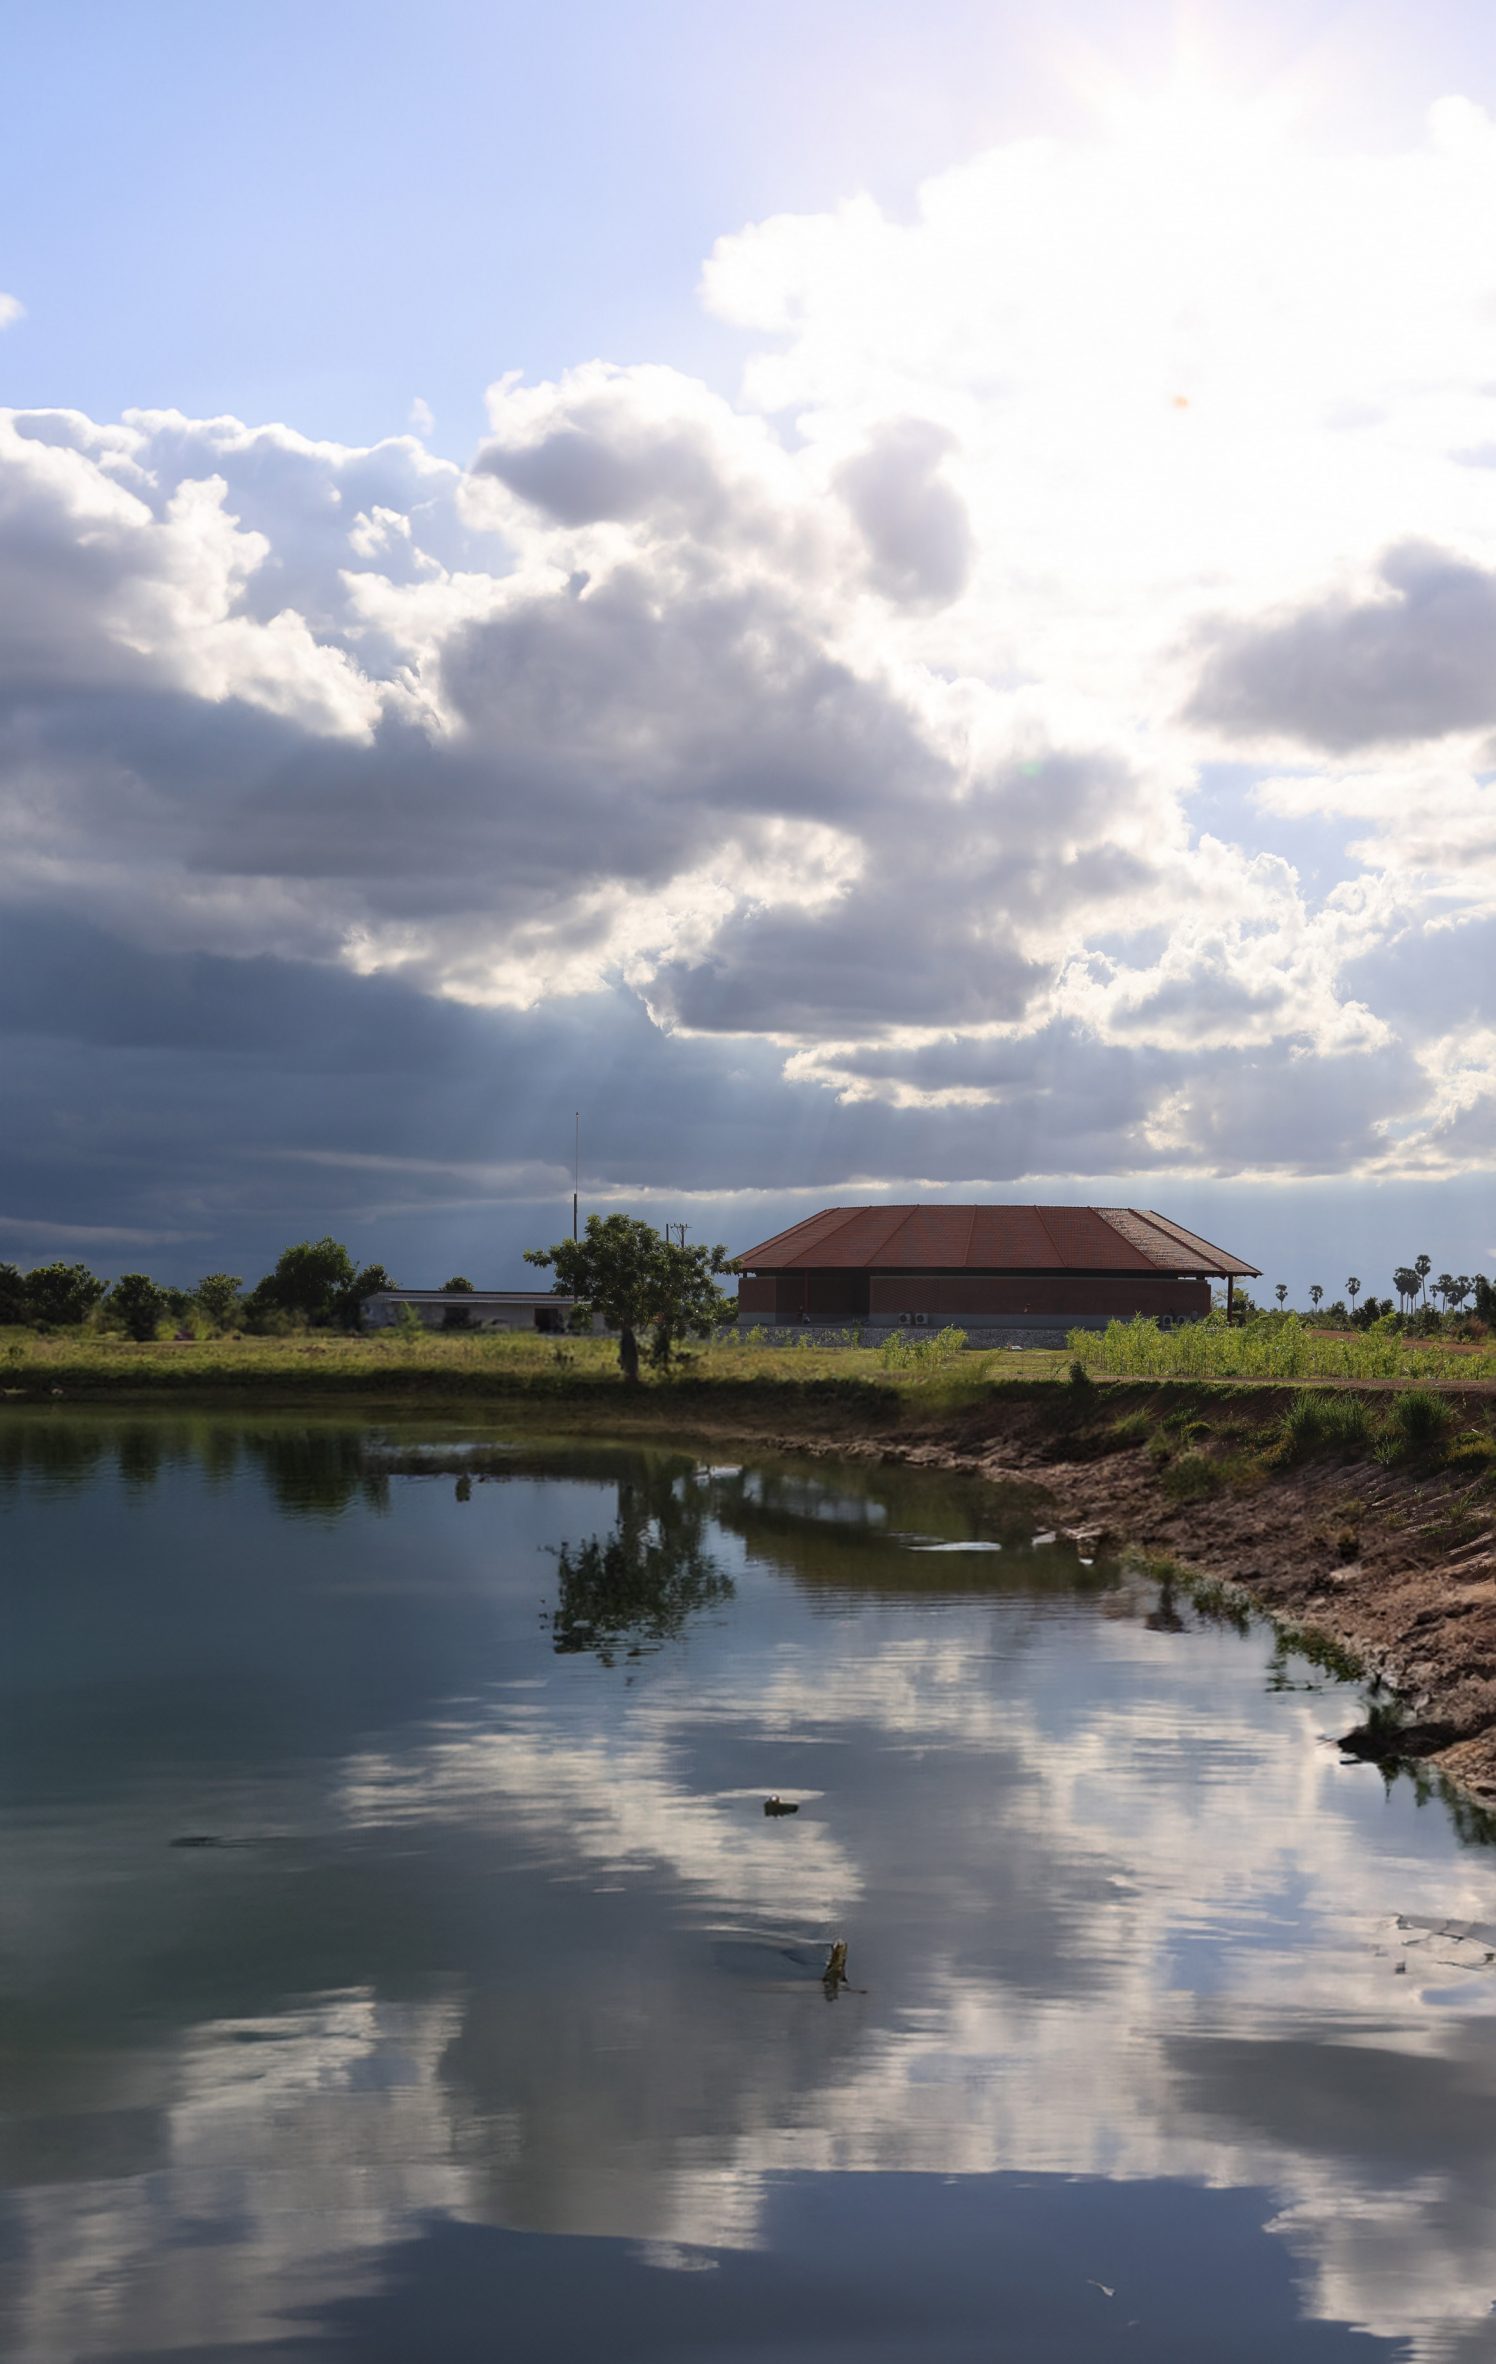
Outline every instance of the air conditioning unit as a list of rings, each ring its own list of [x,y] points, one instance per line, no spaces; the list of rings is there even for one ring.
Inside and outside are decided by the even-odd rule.
[[[914,1318],[909,1312],[905,1311],[898,1314],[898,1321],[901,1326],[909,1326]]]
[[[916,1312],[912,1317],[913,1321],[916,1325],[923,1326],[927,1325],[929,1317],[927,1313],[923,1312]]]

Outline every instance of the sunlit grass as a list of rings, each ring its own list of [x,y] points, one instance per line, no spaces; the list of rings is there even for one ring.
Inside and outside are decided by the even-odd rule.
[[[554,1395],[622,1386],[615,1339],[522,1332],[473,1334],[392,1330],[366,1335],[323,1332],[286,1337],[212,1337],[194,1341],[137,1343],[86,1327],[42,1337],[22,1329],[0,1332],[0,1389],[27,1395],[76,1389],[274,1393],[472,1395],[518,1391]],[[1051,1379],[1069,1360],[1059,1352],[967,1353],[943,1364],[891,1369],[875,1348],[749,1344],[732,1339],[691,1348],[666,1375],[644,1368],[643,1387],[750,1384],[781,1390],[811,1385],[860,1386],[956,1403],[988,1389],[994,1381]]]
[[[1371,1333],[1348,1338],[1310,1328],[1291,1314],[1234,1328],[1203,1322],[1164,1332],[1152,1319],[1111,1323],[1104,1332],[1072,1332],[1068,1348],[1092,1376],[1134,1379],[1221,1379],[1275,1382],[1314,1380],[1385,1381],[1460,1384],[1496,1379],[1496,1348],[1454,1353],[1449,1347]]]

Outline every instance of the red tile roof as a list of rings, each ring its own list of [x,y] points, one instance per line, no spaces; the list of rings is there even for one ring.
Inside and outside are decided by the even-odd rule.
[[[1152,1271],[1257,1277],[1259,1270],[1156,1213],[1127,1208],[994,1205],[884,1206],[827,1208],[736,1257],[741,1270],[849,1269],[894,1271]]]

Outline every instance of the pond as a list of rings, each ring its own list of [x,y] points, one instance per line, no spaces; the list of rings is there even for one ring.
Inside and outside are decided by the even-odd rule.
[[[1134,1570],[1090,1563],[1018,1497],[920,1473],[412,1424],[11,1412],[0,1426],[4,1575],[0,1965],[0,2350],[15,2364],[231,2359],[855,2362],[1496,2358],[1496,1856],[1441,1798],[1338,1757],[1357,1696],[1256,1628],[1212,1623]]]

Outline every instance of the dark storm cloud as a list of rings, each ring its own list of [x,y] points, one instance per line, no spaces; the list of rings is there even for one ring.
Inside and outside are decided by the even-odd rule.
[[[1240,739],[1289,737],[1336,753],[1382,744],[1409,743],[1496,723],[1496,575],[1425,543],[1407,541],[1386,552],[1378,566],[1386,595],[1369,600],[1346,595],[1262,620],[1217,627],[1206,643],[1204,663],[1186,717]]]
[[[1010,948],[981,941],[963,912],[938,933],[910,923],[910,901],[889,885],[880,893],[842,897],[832,909],[803,913],[762,912],[738,915],[719,930],[709,957],[694,963],[665,963],[651,986],[651,999],[682,1025],[708,1031],[773,1031],[814,1036],[896,1024],[969,1023],[1020,1017],[1049,972]]]

